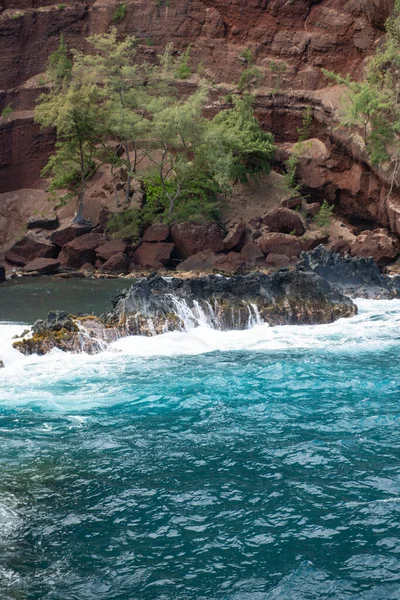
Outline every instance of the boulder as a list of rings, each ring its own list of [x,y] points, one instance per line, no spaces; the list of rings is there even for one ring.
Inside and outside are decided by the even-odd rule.
[[[320,230],[314,231],[309,231],[301,238],[302,248],[303,251],[308,251],[312,250],[321,244],[327,243],[329,239],[329,235],[324,232]]]
[[[257,262],[264,259],[264,255],[260,248],[257,244],[253,243],[248,243],[243,246],[241,251],[241,255],[247,263],[253,264],[257,264]]]
[[[126,273],[128,266],[129,259],[126,254],[120,252],[115,254],[114,254],[101,266],[100,271],[108,273]]]
[[[267,267],[275,268],[283,268],[289,266],[290,263],[291,265],[292,259],[286,255],[271,253],[265,258],[265,263]]]
[[[100,233],[86,233],[76,238],[67,244],[63,246],[60,256],[61,264],[64,266],[70,267],[78,269],[86,263],[94,264],[96,257],[96,248],[100,247],[105,241],[104,235]]]
[[[56,246],[40,235],[29,232],[14,244],[6,254],[6,259],[10,262],[14,262],[12,259],[18,258],[16,264],[26,264],[36,258],[56,258],[58,254],[59,250]]]
[[[174,244],[163,242],[159,243],[147,242],[143,242],[135,252],[133,258],[135,264],[145,268],[157,269],[166,265],[170,261],[171,254],[174,249]]]
[[[222,272],[229,274],[236,274],[240,273],[244,271],[246,266],[246,261],[244,257],[239,253],[234,252],[230,252],[226,255],[222,254],[216,255],[215,264],[215,269]]]
[[[272,232],[289,233],[295,233],[295,235],[299,236],[303,235],[306,230],[306,224],[304,219],[301,214],[288,208],[283,207],[272,210],[263,217],[263,223],[269,227]]]
[[[372,231],[364,231],[358,236],[351,246],[350,252],[353,256],[362,257],[372,257],[378,266],[384,266],[392,260],[395,259],[399,252],[399,242],[384,229],[377,229]]]
[[[168,225],[161,223],[155,223],[148,228],[145,232],[143,236],[143,242],[165,242],[168,238],[170,233],[170,229]]]
[[[95,266],[90,263],[85,263],[79,270],[80,272],[86,275],[90,275],[93,274],[96,269],[95,270]]]
[[[326,246],[328,250],[332,253],[337,253],[341,255],[344,255],[350,253],[351,245],[351,243],[347,240],[338,238],[333,240]]]
[[[301,207],[302,203],[302,197],[300,196],[295,196],[281,200],[281,206],[287,208],[291,209],[295,209]]]
[[[242,238],[245,231],[245,224],[242,222],[240,222],[231,229],[223,240],[223,244],[225,249],[229,251],[233,249],[238,245]]]
[[[39,217],[31,217],[27,222],[27,228],[29,229],[42,228],[40,229],[53,230],[58,228],[59,222],[58,217],[55,213],[54,215]]]
[[[203,272],[213,271],[216,262],[217,254],[209,249],[208,250],[204,250],[189,257],[178,265],[177,270],[178,271],[182,272],[186,271]]]
[[[282,233],[267,233],[260,238],[259,242],[259,246],[262,252],[266,255],[270,253],[284,255],[291,257],[292,256],[299,256],[302,249],[302,245],[299,239],[295,236]]]
[[[53,232],[50,237],[50,241],[58,246],[62,247],[70,242],[76,238],[86,234],[91,231],[92,227],[88,226],[70,224]]]
[[[194,223],[185,222],[174,225],[171,229],[171,236],[176,248],[177,253],[180,258],[187,258],[205,250],[211,250],[214,252],[223,252],[224,246],[220,229],[216,223],[211,223],[206,225],[202,225]]]
[[[41,274],[51,274],[55,273],[58,269],[60,265],[60,260],[56,259],[42,258],[37,258],[27,264],[22,270],[27,273],[32,272],[37,272]]]
[[[6,260],[9,262],[18,266],[25,266],[25,263],[26,265],[28,261],[29,260],[11,251],[8,251],[5,255]]]
[[[312,217],[316,216],[319,212],[321,208],[321,204],[317,202],[313,202],[315,203],[305,204],[305,209],[308,215]]]
[[[129,251],[129,246],[124,240],[120,239],[115,239],[108,241],[96,248],[96,253],[97,257],[104,260],[104,261],[108,261],[113,255],[118,254],[125,254]]]
[[[2,265],[0,265],[0,282],[2,282],[6,281],[6,276],[5,267]]]

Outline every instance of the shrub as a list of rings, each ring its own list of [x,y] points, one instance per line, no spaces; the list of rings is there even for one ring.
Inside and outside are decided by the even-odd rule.
[[[126,15],[127,9],[126,3],[122,3],[117,6],[117,7],[113,15],[112,20],[114,24],[118,24],[119,23],[123,20]]]
[[[261,71],[256,66],[251,66],[246,69],[242,72],[238,83],[238,87],[241,92],[248,90],[255,86],[263,79],[263,75]]]
[[[175,77],[182,80],[190,78],[191,73],[191,68],[189,64],[190,58],[190,44],[182,56],[175,72]]]
[[[8,105],[4,107],[1,113],[1,116],[4,118],[8,118],[13,111],[14,110],[10,104],[8,104]]]
[[[328,203],[325,198],[319,212],[315,215],[314,220],[318,227],[326,231],[330,227],[333,210],[333,206]]]

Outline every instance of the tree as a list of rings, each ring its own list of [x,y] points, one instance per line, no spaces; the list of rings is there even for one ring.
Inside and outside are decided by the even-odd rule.
[[[83,214],[83,206],[86,184],[95,167],[95,158],[99,155],[102,143],[106,135],[107,111],[99,102],[99,95],[97,86],[85,81],[85,73],[75,65],[71,68],[71,77],[62,82],[40,97],[35,112],[35,120],[43,127],[55,127],[57,136],[56,151],[51,157],[47,165],[43,171],[44,175],[53,175],[52,189],[63,187],[70,185],[77,189],[78,193],[77,209],[73,222],[79,224],[86,223]]]
[[[122,41],[117,41],[117,31],[114,26],[109,33],[92,35],[88,40],[95,50],[95,54],[84,55],[80,53],[75,53],[75,62],[81,65],[85,70],[86,74],[98,88],[98,93],[105,103],[109,117],[107,125],[110,137],[119,140],[124,150],[124,158],[119,162],[126,167],[127,177],[125,201],[128,205],[130,201],[132,179],[135,175],[137,166],[145,154],[139,148],[138,142],[143,136],[148,125],[148,121],[142,115],[141,108],[146,105],[146,92],[145,87],[147,66],[144,64],[140,66],[135,62],[136,50],[136,39],[129,36]],[[115,155],[109,154],[113,168],[117,163]]]
[[[49,82],[54,88],[59,89],[63,86],[64,82],[71,79],[72,71],[72,62],[68,56],[68,51],[63,34],[61,34],[58,47],[54,52],[50,54],[47,66],[47,70],[46,72]]]
[[[367,151],[372,164],[380,164],[393,158],[397,166],[394,171],[395,174],[400,163],[400,0],[396,0],[393,16],[386,21],[387,36],[384,43],[367,62],[362,81],[355,81],[350,76],[343,77],[334,73],[324,70],[325,75],[339,84],[345,86],[347,102],[342,101],[342,106],[345,110],[341,122],[345,125],[356,130],[361,129]]]

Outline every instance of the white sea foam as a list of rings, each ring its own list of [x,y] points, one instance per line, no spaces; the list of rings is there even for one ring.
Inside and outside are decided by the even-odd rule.
[[[0,324],[0,359],[4,361],[6,368],[0,371],[0,379],[11,378],[17,375],[28,377],[60,377],[62,373],[82,368],[86,365],[100,370],[110,363],[118,363],[129,357],[196,355],[209,352],[247,350],[271,351],[319,348],[324,351],[358,353],[375,349],[384,349],[400,342],[400,300],[375,301],[359,299],[355,301],[359,308],[359,315],[349,319],[341,319],[332,324],[312,326],[287,326],[271,327],[266,324],[259,324],[255,318],[253,327],[239,331],[220,331],[201,324],[183,332],[170,332],[152,337],[135,336],[123,338],[111,344],[105,352],[95,356],[66,354],[58,350],[54,350],[45,357],[31,356],[25,357],[12,347],[12,337],[22,331],[26,326],[13,323]]]

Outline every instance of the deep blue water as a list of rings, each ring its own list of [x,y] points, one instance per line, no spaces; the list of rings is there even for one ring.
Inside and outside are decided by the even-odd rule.
[[[117,342],[112,351],[94,357],[66,355],[58,351],[47,357],[26,358],[11,350],[7,339],[20,328],[6,324],[0,327],[4,351],[0,350],[7,367],[0,374],[0,599],[35,600],[394,600],[400,599],[400,302],[362,302],[360,316],[328,326],[270,328],[263,326],[248,331],[221,333],[203,328],[149,339],[133,338]]]

